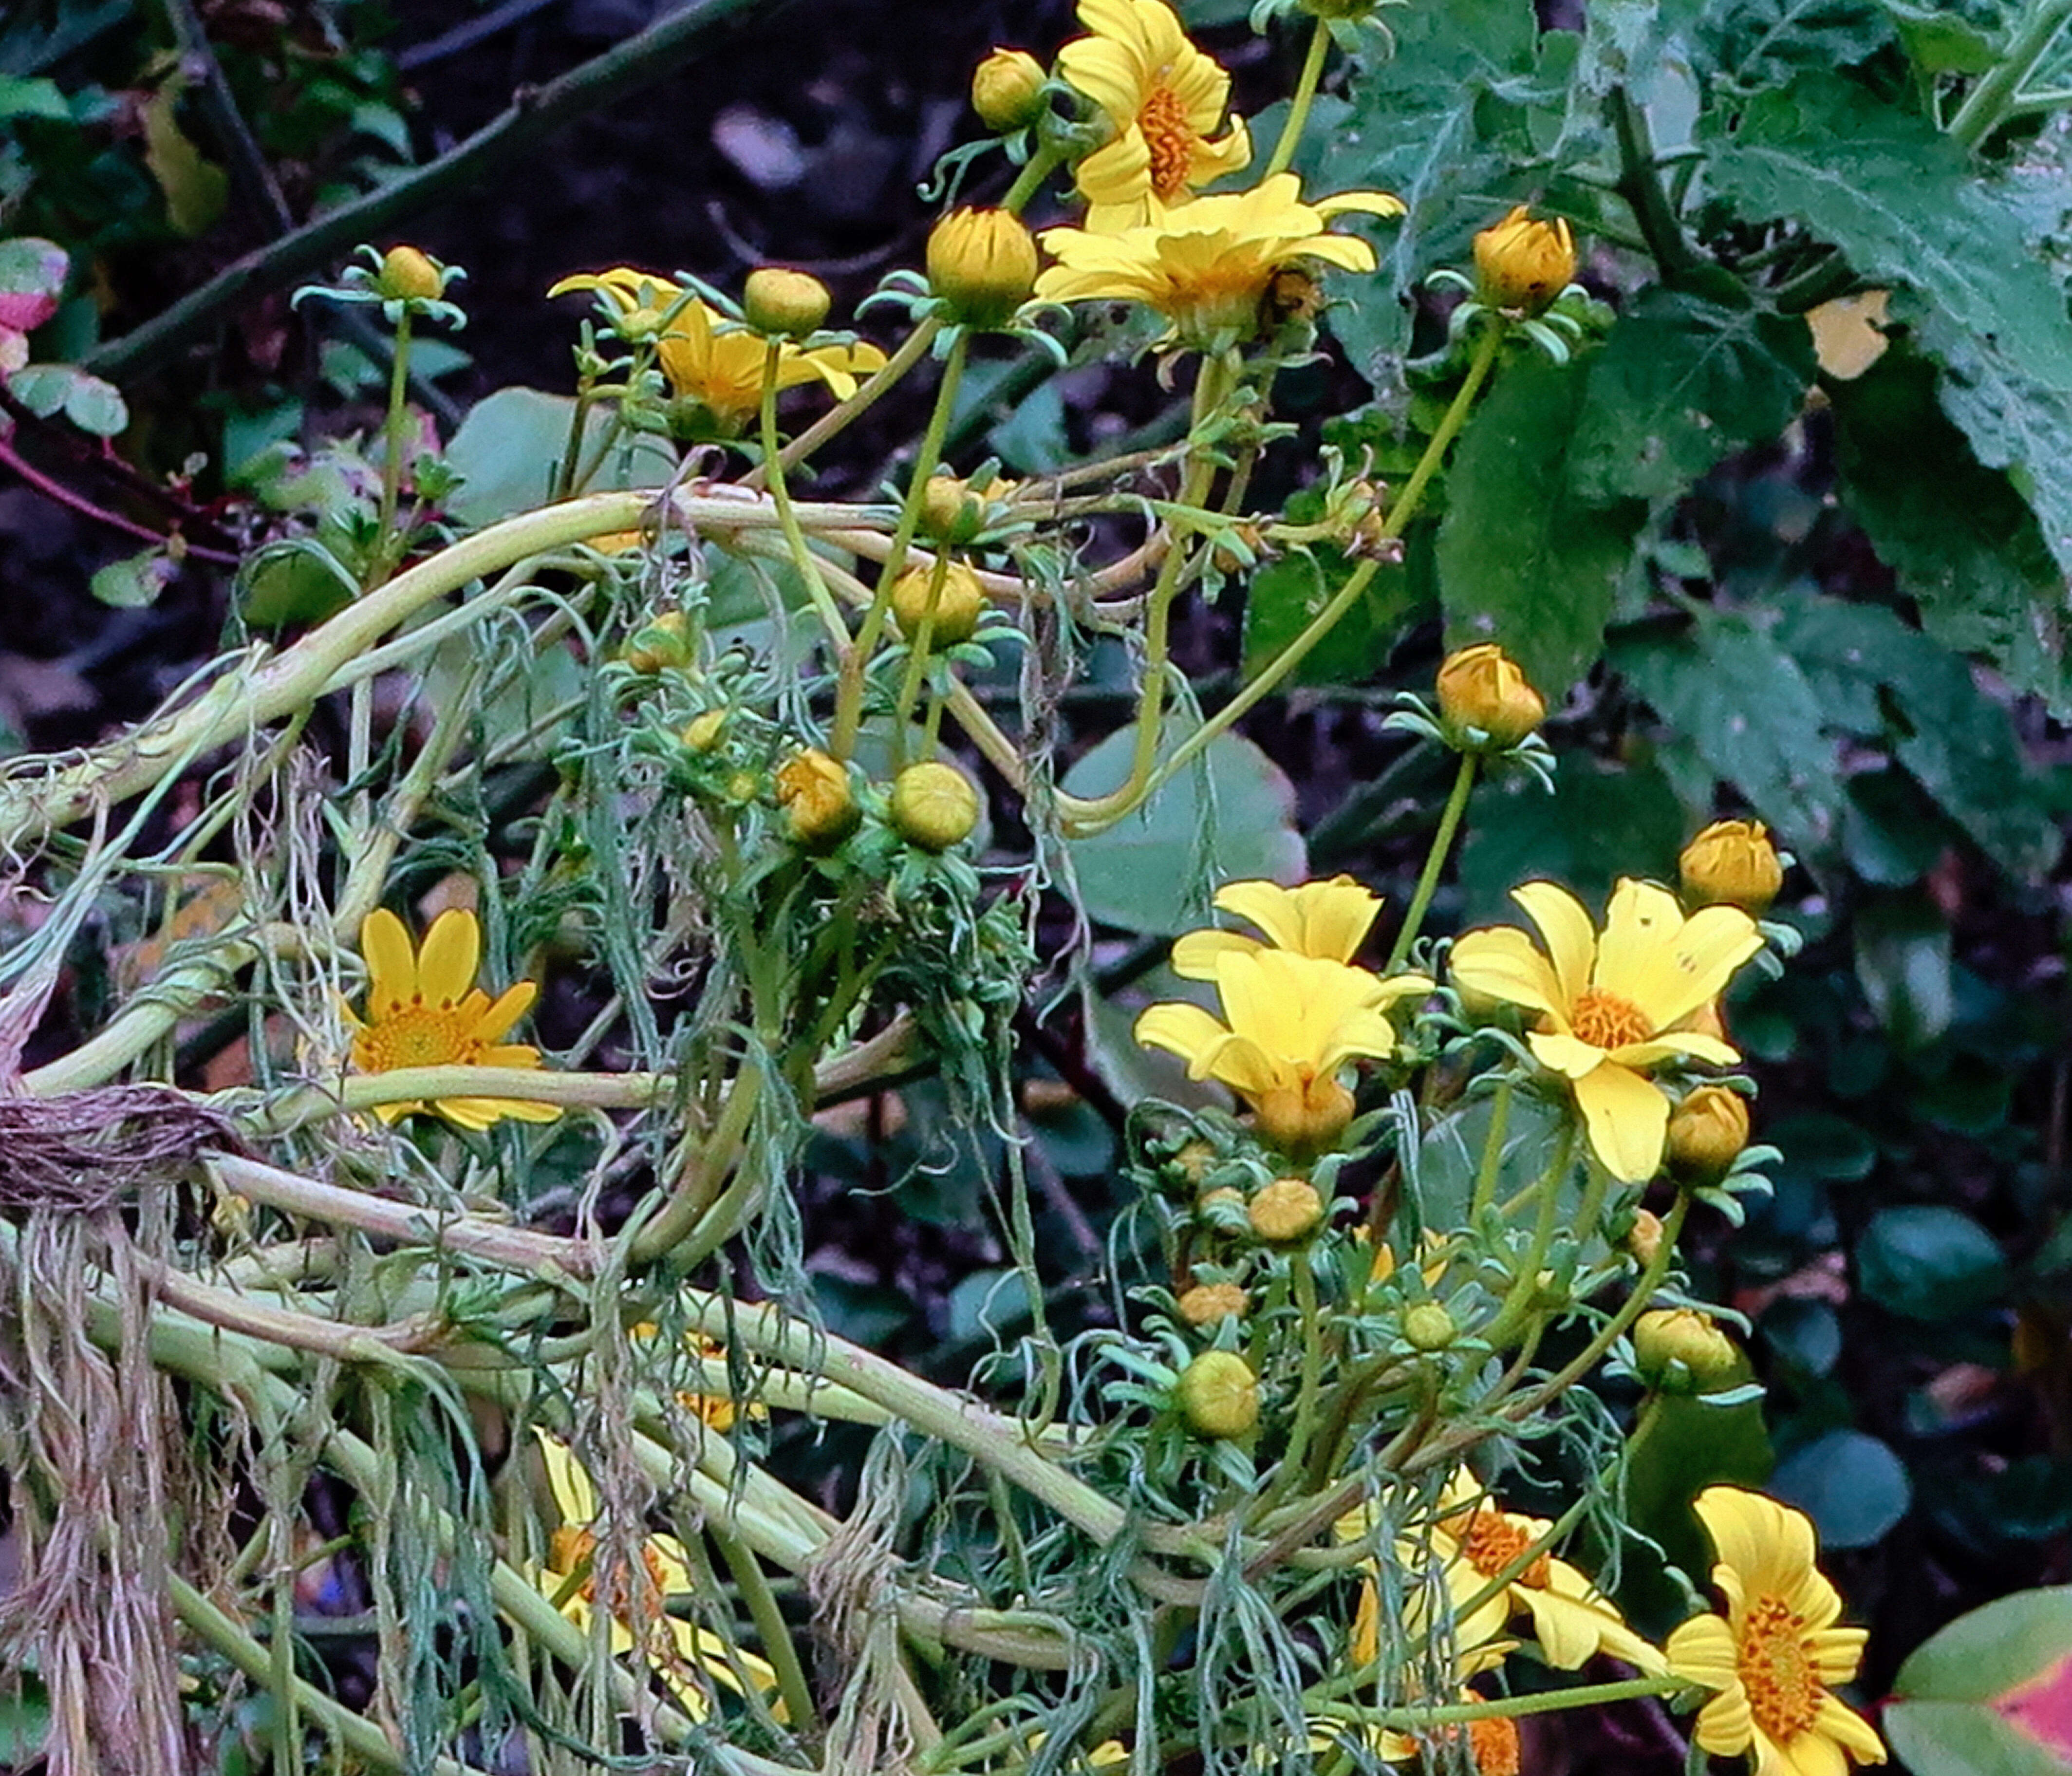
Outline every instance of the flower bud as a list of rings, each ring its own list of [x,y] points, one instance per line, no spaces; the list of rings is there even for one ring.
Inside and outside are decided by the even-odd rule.
[[[1295,1087],[1275,1087],[1260,1093],[1254,1101],[1254,1128],[1263,1141],[1289,1154],[1301,1155],[1326,1150],[1336,1142],[1352,1119],[1355,1106],[1351,1092],[1333,1079],[1313,1079],[1306,1091]]]
[[[974,111],[989,128],[1002,134],[1024,128],[1034,122],[1042,110],[1042,89],[1046,76],[1043,66],[1026,51],[997,47],[975,68],[971,85],[971,101]]]
[[[1655,1309],[1638,1316],[1632,1331],[1636,1367],[1646,1381],[1667,1392],[1703,1393],[1730,1378],[1741,1359],[1737,1346],[1708,1315],[1692,1309]]]
[[[1704,1085],[1695,1088],[1671,1113],[1665,1140],[1665,1160],[1671,1174],[1681,1182],[1703,1186],[1715,1184],[1725,1175],[1748,1142],[1751,1124],[1746,1102],[1740,1095],[1722,1086]]]
[[[894,783],[889,806],[892,823],[902,838],[921,849],[940,853],[968,839],[976,826],[980,810],[980,795],[970,779],[954,767],[936,760],[912,764],[900,772]]]
[[[1233,1187],[1224,1186],[1210,1190],[1201,1195],[1196,1205],[1197,1211],[1204,1221],[1214,1227],[1223,1219],[1223,1211],[1227,1209],[1240,1215],[1245,1215],[1247,1206],[1243,1194]]]
[[[1664,1231],[1661,1218],[1645,1208],[1636,1210],[1633,1223],[1622,1240],[1624,1250],[1644,1267],[1652,1264],[1659,1254]]]
[[[1182,1373],[1178,1386],[1178,1400],[1189,1427],[1202,1437],[1218,1439],[1242,1437],[1257,1427],[1260,1407],[1256,1377],[1244,1358],[1230,1351],[1211,1350],[1196,1356]]]
[[[1444,660],[1437,678],[1437,694],[1443,726],[1450,742],[1461,750],[1507,751],[1534,731],[1545,717],[1545,705],[1514,660],[1497,644],[1483,642],[1455,652]],[[1478,730],[1486,738],[1478,742],[1470,730]]]
[[[1180,1295],[1176,1304],[1182,1317],[1196,1327],[1209,1326],[1224,1318],[1243,1318],[1248,1309],[1248,1298],[1243,1288],[1235,1283],[1194,1285]]]
[[[1275,1244],[1291,1244],[1307,1239],[1322,1222],[1326,1211],[1323,1198],[1312,1184],[1300,1178],[1285,1177],[1275,1179],[1260,1189],[1248,1204],[1248,1219],[1254,1233],[1263,1241]]]
[[[1179,1180],[1193,1187],[1198,1188],[1216,1161],[1216,1149],[1210,1142],[1196,1137],[1184,1142],[1164,1163]]]
[[[1451,1345],[1458,1336],[1458,1327],[1449,1311],[1437,1302],[1425,1301],[1412,1304],[1404,1313],[1402,1325],[1404,1338],[1416,1350],[1429,1352],[1442,1350]]]
[[[961,545],[970,543],[983,529],[987,514],[987,501],[971,490],[967,483],[953,476],[939,475],[931,479],[922,492],[919,528],[922,535],[944,543]]]
[[[812,334],[827,319],[832,300],[826,285],[808,273],[783,268],[763,267],[750,273],[744,285],[742,302],[744,318],[751,328],[767,335],[797,339]]]
[[[952,212],[935,225],[926,246],[926,267],[931,290],[947,304],[949,320],[983,330],[1005,326],[1033,291],[1038,267],[1036,245],[1029,228],[1015,216],[1000,209],[965,208]]]
[[[718,744],[730,713],[723,706],[698,713],[681,731],[679,742],[688,750],[700,754],[710,753]]]
[[[439,266],[430,257],[415,247],[400,245],[391,248],[384,256],[376,281],[376,293],[387,300],[435,300],[443,294],[443,280]]]
[[[1525,205],[1515,208],[1500,223],[1474,236],[1474,248],[1480,299],[1492,307],[1531,316],[1538,314],[1550,306],[1575,276],[1577,257],[1568,222],[1558,218],[1550,223],[1529,220]]]
[[[845,767],[822,750],[808,746],[787,760],[775,773],[775,798],[785,814],[788,836],[804,849],[819,851],[832,849],[855,830],[861,818]]]
[[[621,661],[637,672],[651,676],[669,668],[682,668],[691,659],[687,615],[681,610],[663,612],[629,639],[621,653]]]
[[[1736,905],[1756,917],[1766,911],[1782,886],[1782,863],[1762,822],[1733,820],[1716,822],[1703,829],[1683,851],[1678,863],[1686,899],[1695,906],[1716,904]]]
[[[890,598],[902,635],[917,640],[933,603],[932,623],[928,631],[931,648],[948,648],[969,640],[976,631],[987,605],[985,592],[973,570],[962,562],[950,562],[939,591],[935,589],[934,568],[918,565],[904,571],[894,582]]]

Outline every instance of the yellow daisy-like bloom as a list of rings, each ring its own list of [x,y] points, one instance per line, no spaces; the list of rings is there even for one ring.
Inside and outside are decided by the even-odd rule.
[[[1185,203],[1196,187],[1247,166],[1252,153],[1245,125],[1236,121],[1220,139],[1210,139],[1223,121],[1231,84],[1226,71],[1189,40],[1173,10],[1161,0],[1081,0],[1077,15],[1092,35],[1067,43],[1059,52],[1059,68],[1064,78],[1096,104],[1117,132],[1116,138],[1080,162],[1076,183],[1090,205],[1086,227],[1103,234],[1156,220],[1170,207]]]
[[[1305,202],[1297,176],[1282,172],[1245,191],[1198,198],[1149,222],[1107,233],[1067,227],[1045,230],[1041,242],[1059,261],[1038,277],[1034,294],[1042,299],[1064,302],[1116,299],[1141,302],[1166,315],[1173,323],[1170,341],[1204,347],[1222,338],[1251,337],[1276,273],[1295,261],[1312,260],[1350,271],[1371,272],[1377,263],[1374,249],[1363,239],[1329,232],[1329,222],[1342,214],[1400,215],[1402,202],[1382,192],[1353,191]]]
[[[606,272],[562,279],[549,291],[550,298],[582,290],[602,294],[623,320],[646,310],[665,327],[656,343],[662,369],[675,394],[697,401],[709,409],[720,429],[731,433],[744,427],[759,412],[767,343],[762,335],[738,326],[667,279],[623,266]],[[873,373],[885,364],[884,352],[866,342],[806,347],[784,340],[779,345],[776,385],[782,389],[817,380],[841,401],[854,393],[858,378]]]
[[[1265,943],[1242,934],[1208,930],[1186,934],[1175,941],[1170,958],[1174,972],[1187,979],[1213,980],[1215,958],[1226,954],[1252,954],[1269,947],[1300,955],[1349,964],[1358,951],[1383,903],[1381,898],[1348,876],[1342,874],[1327,881],[1311,882],[1291,888],[1264,879],[1227,883],[1215,896],[1215,906],[1246,920],[1265,935]]]
[[[742,1694],[743,1677],[767,1696],[779,1687],[775,1671],[765,1660],[742,1649],[730,1652],[721,1636],[667,1613],[667,1599],[693,1590],[689,1564],[681,1544],[666,1535],[653,1535],[642,1543],[640,1572],[615,1574],[606,1590],[610,1605],[606,1639],[614,1655],[631,1651],[637,1646],[636,1624],[648,1634],[643,1649],[675,1700],[696,1720],[707,1717],[710,1702],[700,1673]],[[598,1601],[598,1582],[592,1569],[598,1552],[599,1502],[588,1474],[565,1445],[541,1434],[538,1444],[561,1525],[553,1531],[538,1584],[567,1618],[587,1632]]]
[[[1384,978],[1339,962],[1261,948],[1255,952],[1227,951],[1215,957],[1213,978],[1227,1022],[1189,1003],[1165,1003],[1149,1007],[1137,1019],[1134,1033],[1139,1043],[1166,1049],[1186,1061],[1190,1078],[1219,1079],[1250,1102],[1260,1136],[1278,1147],[1295,1151],[1327,1146],[1350,1121],[1354,1100],[1338,1075],[1355,1057],[1383,1058],[1395,1051],[1397,1038],[1385,1009],[1397,1000],[1431,992],[1432,982],[1415,974]]]
[[[530,980],[516,983],[493,1001],[475,985],[480,957],[480,931],[473,913],[450,909],[435,919],[420,950],[414,952],[403,921],[387,909],[377,909],[363,922],[360,942],[370,976],[364,1015],[343,1009],[351,1031],[352,1067],[364,1075],[413,1067],[462,1065],[532,1070],[540,1067],[540,1051],[532,1046],[500,1041],[536,999],[538,987]],[[467,1097],[390,1103],[373,1107],[383,1121],[393,1123],[408,1112],[430,1109],[463,1129],[482,1130],[504,1117],[532,1122],[553,1121],[562,1113],[558,1105],[496,1097]]]
[[[1760,1494],[1729,1486],[1713,1486],[1700,1494],[1695,1507],[1720,1556],[1711,1577],[1728,1602],[1728,1614],[1700,1616],[1677,1627],[1666,1645],[1671,1672],[1717,1692],[1698,1714],[1695,1737],[1703,1749],[1716,1755],[1750,1754],[1755,1776],[1844,1776],[1849,1762],[1883,1763],[1887,1753],[1875,1729],[1831,1694],[1834,1686],[1852,1679],[1860,1667],[1865,1630],[1836,1626],[1841,1605],[1835,1589],[1815,1567],[1815,1536],[1807,1517]]]
[[[1596,1153],[1617,1179],[1646,1182],[1660,1167],[1670,1108],[1667,1097],[1644,1076],[1644,1070],[1670,1059],[1692,1059],[1729,1066],[1740,1056],[1725,1040],[1690,1027],[1763,942],[1753,919],[1737,907],[1710,906],[1687,919],[1673,894],[1653,885],[1625,878],[1614,889],[1601,939],[1576,897],[1550,882],[1528,882],[1511,896],[1537,924],[1547,948],[1544,954],[1516,927],[1470,931],[1455,943],[1449,961],[1450,977],[1467,993],[1517,1004],[1544,1014],[1543,1026],[1527,1037],[1537,1059],[1570,1081]]]
[[[730,1393],[684,1390],[676,1392],[676,1402],[713,1432],[723,1436],[731,1431],[738,1419],[735,1402]],[[725,1367],[728,1352],[724,1344],[705,1333],[686,1333],[684,1342],[686,1350],[708,1367]],[[659,1336],[660,1330],[652,1322],[641,1322],[631,1327],[631,1336],[645,1342]],[[758,1400],[748,1402],[746,1410],[750,1420],[767,1420],[768,1407]]]

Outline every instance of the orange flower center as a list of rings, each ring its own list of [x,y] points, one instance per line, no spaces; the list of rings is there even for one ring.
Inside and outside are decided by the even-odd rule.
[[[1655,1034],[1651,1020],[1632,1001],[1598,987],[1585,988],[1577,996],[1570,1013],[1571,1027],[1577,1038],[1592,1046],[1608,1050],[1646,1041]]]
[[[1737,1667],[1755,1722],[1771,1740],[1782,1745],[1813,1728],[1824,1692],[1809,1658],[1803,1623],[1781,1598],[1766,1595],[1753,1601],[1740,1630]]]
[[[598,1540],[590,1531],[565,1525],[553,1531],[549,1542],[549,1560],[552,1569],[565,1577],[586,1567],[590,1567],[577,1593],[585,1602],[596,1603],[596,1582],[594,1565]],[[665,1574],[660,1556],[652,1547],[643,1545],[641,1552],[648,1579],[639,1599],[642,1616],[652,1621],[664,1613]],[[610,1614],[623,1624],[631,1626],[634,1614],[629,1606],[633,1600],[623,1582],[614,1584]]]
[[[1519,1776],[1523,1765],[1519,1731],[1515,1720],[1499,1717],[1474,1721],[1469,1724],[1470,1743],[1474,1766],[1480,1776]]]
[[[354,1035],[352,1046],[354,1066],[363,1073],[379,1073],[409,1067],[475,1063],[485,1046],[476,1033],[479,1019],[446,1004],[435,1008],[418,1001],[381,1018]]]
[[[1457,1540],[1464,1558],[1478,1573],[1490,1579],[1507,1570],[1522,1556],[1535,1538],[1531,1529],[1496,1511],[1480,1507],[1467,1514],[1448,1519],[1441,1526]],[[1545,1589],[1551,1576],[1550,1558],[1543,1552],[1513,1577],[1511,1582],[1534,1589]]]
[[[1198,138],[1188,118],[1185,104],[1170,87],[1159,84],[1147,95],[1139,112],[1137,123],[1149,149],[1151,188],[1157,198],[1168,203],[1187,187]]]

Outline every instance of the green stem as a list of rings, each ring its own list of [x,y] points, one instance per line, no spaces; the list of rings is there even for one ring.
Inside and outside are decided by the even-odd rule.
[[[1298,1250],[1291,1256],[1290,1268],[1294,1297],[1300,1319],[1302,1344],[1301,1376],[1287,1448],[1279,1480],[1263,1495],[1260,1504],[1262,1510],[1299,1482],[1316,1416],[1322,1372],[1323,1326],[1313,1269],[1306,1251]]]
[[[851,643],[848,627],[824,582],[809,549],[790,495],[779,443],[776,407],[783,341],[773,336],[767,343],[760,400],[759,430],[772,500],[791,557],[809,599],[827,631],[837,661],[844,660]]]
[[[937,555],[931,576],[923,613],[917,632],[909,639],[909,655],[898,697],[892,726],[892,744],[895,768],[906,763],[906,724],[929,664],[937,613],[952,561],[950,550],[944,547]]]
[[[1043,180],[1065,158],[1063,150],[1048,144],[1041,146],[1017,176],[1002,200],[1000,207],[1012,214],[1018,214],[1041,186]]]
[[[1612,1702],[1671,1694],[1689,1687],[1686,1679],[1667,1675],[1638,1678],[1473,1702],[1409,1708],[1374,1708],[1355,1704],[1319,1704],[1320,1712],[1330,1718],[1412,1733],[1424,1728],[1468,1724],[1479,1720],[1512,1718],[1598,1706]]]
[[[773,465],[783,470],[793,467],[865,412],[920,361],[940,329],[941,323],[931,316],[922,321],[895,351],[885,364],[851,395],[810,426],[774,458],[754,467],[740,479],[739,485],[753,490],[761,488],[771,476]]]
[[[1490,1120],[1480,1159],[1470,1203],[1469,1226],[1477,1225],[1492,1201],[1500,1170],[1515,1087],[1514,1081],[1507,1074],[1499,1083],[1492,1102]]]
[[[1553,1156],[1539,1182],[1540,1204],[1533,1234],[1497,1316],[1476,1334],[1494,1349],[1500,1350],[1530,1313],[1532,1299],[1539,1287],[1539,1274],[1555,1234],[1560,1193],[1573,1165],[1580,1112],[1565,1117]]]
[[[1967,150],[1978,150],[2007,118],[2017,98],[2021,83],[2029,76],[2072,15],[2072,0],[2036,0],[2001,60],[1968,92],[1949,126],[1948,134]]]
[[[708,1518],[705,1529],[742,1592],[753,1621],[761,1649],[775,1671],[788,1724],[794,1733],[813,1737],[818,1717],[812,1696],[789,1629],[771,1587],[754,1552],[717,1518]]]
[[[393,532],[399,496],[408,414],[408,380],[413,314],[408,305],[404,304],[397,322],[384,430],[384,447],[377,533],[370,586],[385,578],[390,563],[401,558],[401,541]]]
[[[1304,62],[1278,141],[1260,177],[1268,179],[1290,167],[1319,86],[1330,42],[1328,24],[1321,14],[1315,20]]]
[[[1669,202],[1659,177],[1657,161],[1645,112],[1623,84],[1614,88],[1609,102],[1622,166],[1617,188],[1632,210],[1639,228],[1666,281],[1672,282],[1694,267],[1697,258]]]
[[[857,636],[843,659],[829,751],[838,762],[846,762],[853,754],[860,724],[868,664],[882,635],[890,609],[890,588],[900,573],[917,528],[927,485],[937,464],[965,364],[970,334],[960,330],[950,347],[935,401],[919,447],[890,549],[880,570],[870,606]]]
[[[1469,800],[1477,771],[1478,756],[1471,751],[1461,754],[1454,781],[1402,925],[1388,956],[1384,972],[1393,970],[1403,962],[1418,935]]]

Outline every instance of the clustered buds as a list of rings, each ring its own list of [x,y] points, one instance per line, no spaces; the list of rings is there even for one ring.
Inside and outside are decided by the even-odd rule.
[[[1740,1095],[1722,1086],[1702,1085],[1692,1091],[1671,1115],[1665,1138],[1665,1157],[1669,1171],[1680,1182],[1701,1186],[1714,1184],[1725,1177],[1749,1141],[1750,1120],[1746,1103]]]
[[[1442,724],[1450,742],[1462,750],[1507,750],[1531,734],[1545,717],[1545,704],[1514,660],[1496,643],[1483,643],[1454,652],[1442,664],[1437,676],[1437,692]]]
[[[1018,49],[997,47],[975,68],[971,87],[971,101],[974,111],[989,128],[1003,134],[1025,128],[1035,121],[1042,109],[1042,90],[1046,77],[1044,68],[1030,54]]]
[[[1475,235],[1474,248],[1480,298],[1491,307],[1531,317],[1548,309],[1574,277],[1577,259],[1568,222],[1558,218],[1550,223],[1529,220],[1526,206],[1518,206],[1498,224]]]
[[[763,335],[800,339],[813,333],[827,319],[832,300],[828,287],[817,278],[797,270],[765,266],[750,273],[743,286],[742,314],[749,326]]]
[[[1002,209],[966,208],[952,211],[935,226],[927,240],[925,259],[931,291],[945,303],[951,321],[983,330],[1003,327],[1032,294],[1039,266],[1034,235],[1018,217]]]
[[[1734,905],[1759,918],[1782,888],[1783,865],[1762,822],[1731,820],[1716,822],[1702,829],[1685,849],[1678,862],[1685,898],[1694,906],[1716,904]]]

